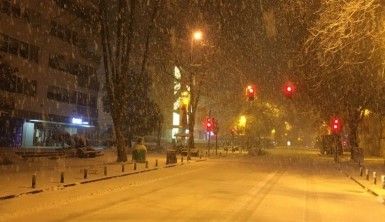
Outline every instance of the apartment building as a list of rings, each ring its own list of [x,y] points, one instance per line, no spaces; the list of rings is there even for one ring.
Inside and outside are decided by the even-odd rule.
[[[92,7],[86,4],[91,1],[69,0],[0,0],[0,59],[5,61],[17,71],[6,74],[0,72],[0,147],[53,147],[62,146],[57,137],[64,134],[92,134],[98,126],[98,94],[100,86],[97,73],[100,63],[100,45],[98,41],[98,34],[89,19],[96,15]]]

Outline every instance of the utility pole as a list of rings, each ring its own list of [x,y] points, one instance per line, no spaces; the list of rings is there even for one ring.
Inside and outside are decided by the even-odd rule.
[[[208,131],[208,155],[210,155],[210,151],[211,145],[210,143],[211,139],[211,132],[213,131],[209,130]],[[208,118],[211,122],[211,110],[209,110]],[[214,124],[212,123],[211,123],[212,125]]]
[[[215,136],[215,150],[217,156],[218,144],[218,135],[216,131]]]
[[[195,79],[193,67],[195,66],[194,62],[193,55],[194,42],[199,42],[201,41],[203,37],[203,33],[199,30],[192,33],[192,35],[190,45],[190,65],[191,69],[189,75],[190,98],[189,117],[188,130],[189,128],[189,137],[187,155],[187,160],[191,160],[190,152],[191,154],[191,148],[195,148],[194,139],[194,133],[195,119],[197,102],[195,92]]]

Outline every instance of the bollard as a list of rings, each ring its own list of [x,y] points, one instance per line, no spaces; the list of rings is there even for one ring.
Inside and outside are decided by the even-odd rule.
[[[361,165],[360,170],[360,175],[362,178],[363,174],[363,167]]]
[[[125,172],[125,165],[123,163],[121,166],[121,172]]]
[[[60,183],[64,183],[64,172],[61,172],[60,179]]]
[[[36,188],[36,174],[33,174],[32,177],[32,188]]]
[[[155,167],[158,167],[158,159],[156,159],[155,162]]]
[[[382,188],[385,189],[385,175],[383,175],[381,176],[382,184]]]
[[[88,170],[86,169],[85,168],[83,172],[84,172],[83,178],[86,179],[87,179],[88,175]]]
[[[365,170],[366,180],[369,180],[369,170],[367,169]]]
[[[199,159],[202,159],[202,155],[201,156],[200,154]]]
[[[107,166],[104,166],[104,176],[107,176]]]
[[[373,183],[376,184],[377,184],[376,172],[373,172]]]
[[[181,158],[181,163],[183,163],[184,159],[183,160],[183,155]]]
[[[137,165],[135,161],[134,164],[134,170],[137,170]]]

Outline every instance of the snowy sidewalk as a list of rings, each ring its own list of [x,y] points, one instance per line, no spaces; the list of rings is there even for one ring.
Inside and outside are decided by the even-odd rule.
[[[148,169],[145,163],[138,163],[134,171],[134,165],[131,160],[131,155],[128,155],[128,162],[124,164],[118,163],[116,161],[116,155],[110,151],[106,151],[104,155],[99,157],[86,159],[82,158],[63,158],[54,160],[45,158],[23,161],[16,164],[5,166],[1,166],[0,175],[1,180],[0,187],[0,198],[9,195],[16,195],[33,191],[37,192],[43,189],[55,189],[62,185],[69,185],[74,183],[106,177],[105,172],[108,176],[119,175],[132,172],[155,168],[156,160],[158,163],[158,167],[165,167],[166,155],[149,153],[147,158],[148,162]],[[35,188],[32,188],[32,176],[36,174],[36,184]],[[61,183],[61,173],[64,172],[64,183]],[[87,178],[85,178],[85,169],[87,172]],[[178,162],[180,162],[180,156],[178,156]]]
[[[358,183],[374,195],[378,195],[384,202],[385,198],[385,190],[383,187],[382,176],[385,176],[385,165],[381,159],[371,158],[365,159],[364,163],[360,165],[362,170],[362,176],[360,171],[360,167],[357,163],[353,162],[348,158],[345,157],[341,159],[340,169],[345,173],[353,180]],[[376,172],[376,185],[374,182],[373,172]],[[366,170],[368,170],[368,176],[366,176]]]

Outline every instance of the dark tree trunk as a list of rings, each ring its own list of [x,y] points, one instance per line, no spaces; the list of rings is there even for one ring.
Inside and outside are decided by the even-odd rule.
[[[161,120],[158,121],[157,134],[157,149],[159,149],[160,151],[161,145],[161,137],[162,125],[163,125]]]
[[[134,137],[134,135],[131,130],[127,133],[127,136],[128,144],[127,144],[129,148],[130,148],[134,147],[132,146],[132,142]]]
[[[190,112],[188,128],[189,130],[189,134],[188,147],[191,149],[195,148],[194,138],[194,134],[195,118],[195,110],[191,111],[193,112]]]
[[[122,128],[121,127],[121,123],[117,123],[114,121],[116,123],[114,123],[116,139],[117,157],[117,162],[126,162],[127,160],[126,144],[125,139]]]
[[[349,132],[349,140],[351,155],[351,159],[355,159],[354,154],[355,154],[354,149],[357,148],[358,148],[358,127],[359,125],[361,112],[359,111],[355,111],[350,114],[348,122]]]

